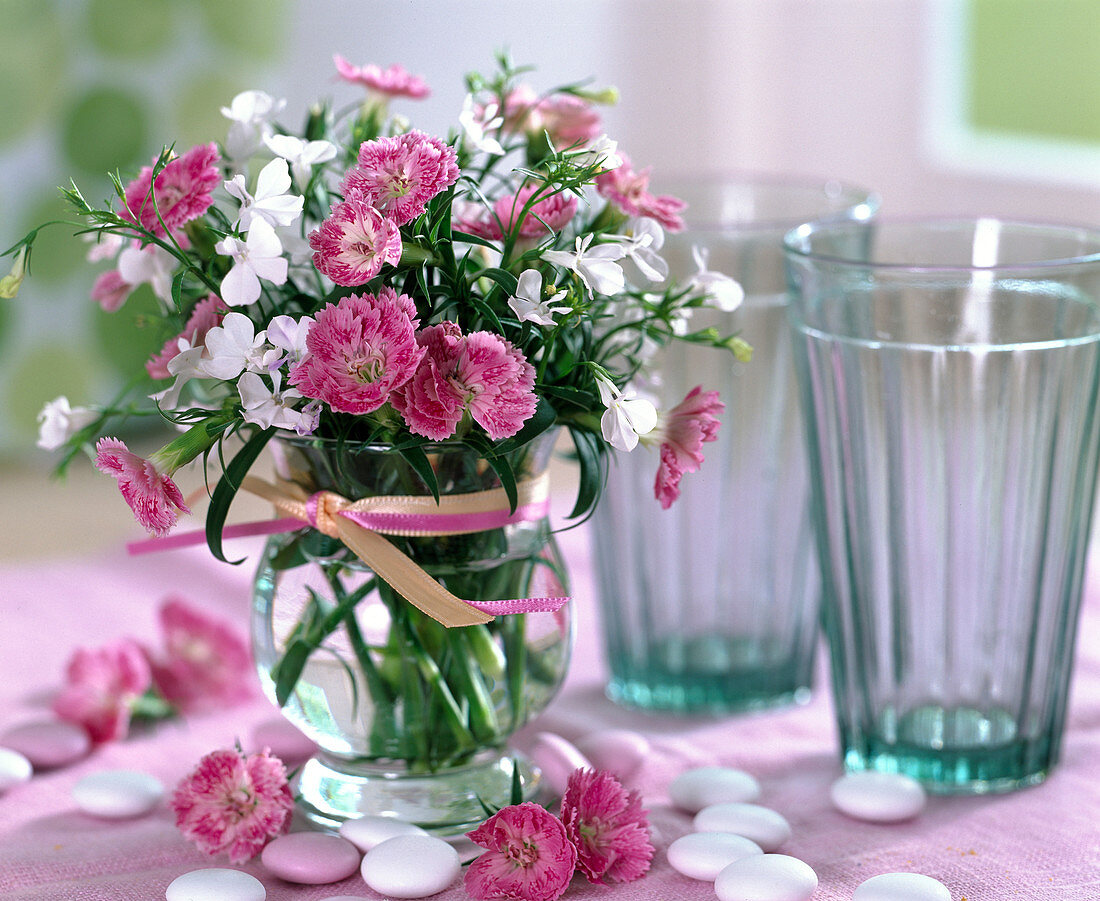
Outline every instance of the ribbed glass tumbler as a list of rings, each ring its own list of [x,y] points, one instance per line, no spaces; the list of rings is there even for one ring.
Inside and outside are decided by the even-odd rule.
[[[1059,758],[1097,475],[1100,419],[1100,231],[979,219],[874,224],[869,231],[834,225],[803,226],[786,240],[796,358],[805,408],[815,521],[823,580],[823,604],[842,754],[846,768],[903,772],[944,794],[1002,791],[1040,782]]]
[[[743,304],[732,313],[713,308],[696,310],[687,325],[693,331],[713,325],[722,334],[738,333],[755,348],[751,363],[739,363],[726,351],[678,343],[651,361],[645,386],[667,411],[696,386],[718,391],[725,407],[717,440],[705,445],[702,469],[683,478],[681,496],[665,511],[653,498],[658,450],[640,446],[628,454],[616,454],[592,527],[603,635],[610,674],[608,695],[625,706],[674,712],[720,714],[807,700],[809,696],[818,628],[818,581],[809,524],[809,494],[802,429],[787,320],[782,238],[791,227],[817,217],[865,220],[875,212],[878,201],[866,191],[834,182],[723,176],[669,182],[660,189],[688,201],[685,231],[667,235],[662,252],[680,284],[694,275],[704,258],[706,268],[735,278],[746,292]]]

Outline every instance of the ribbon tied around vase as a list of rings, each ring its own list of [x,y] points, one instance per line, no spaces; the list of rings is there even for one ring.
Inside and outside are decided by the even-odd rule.
[[[559,596],[487,601],[458,599],[384,536],[415,537],[440,537],[471,533],[544,518],[549,512],[549,480],[546,474],[517,483],[517,507],[512,511],[503,488],[440,497],[438,502],[429,496],[375,496],[352,501],[330,491],[309,494],[295,483],[283,481],[272,484],[248,475],[242,482],[242,488],[271,502],[279,512],[339,540],[357,555],[375,574],[416,607],[445,626],[454,627],[488,623],[495,615],[534,612],[554,612],[569,598]]]

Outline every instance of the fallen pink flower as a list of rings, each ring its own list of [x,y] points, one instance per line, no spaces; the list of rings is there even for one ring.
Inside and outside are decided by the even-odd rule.
[[[577,850],[579,868],[591,882],[600,884],[628,882],[639,878],[647,872],[655,850],[650,837],[647,815],[637,791],[627,791],[613,775],[603,770],[578,769],[571,774],[561,805],[561,815],[566,833]]]
[[[468,894],[479,901],[551,901],[563,895],[571,880],[577,863],[577,850],[570,841],[561,822],[537,803],[527,802],[503,808],[466,837],[488,850],[470,864],[465,875],[465,886]]]
[[[293,801],[284,764],[267,751],[246,755],[238,750],[217,750],[203,757],[195,769],[179,783],[169,802],[176,819],[176,824],[184,836],[210,856],[226,852],[231,863],[241,864],[258,854],[271,839],[288,831],[291,824]]]
[[[66,668],[66,684],[53,703],[54,712],[62,719],[83,727],[93,742],[101,743],[124,738],[128,733],[134,703],[144,694],[151,684],[150,667],[140,646],[128,639],[96,649],[79,648],[74,652]]]

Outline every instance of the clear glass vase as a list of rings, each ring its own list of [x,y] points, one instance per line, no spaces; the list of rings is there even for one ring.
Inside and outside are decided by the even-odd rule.
[[[541,792],[541,774],[526,758],[507,747],[508,738],[551,701],[566,674],[573,637],[569,602],[555,612],[500,615],[486,624],[448,629],[419,610],[380,579],[340,541],[308,527],[270,538],[255,576],[252,636],[254,657],[264,689],[286,717],[319,745],[319,752],[302,767],[296,779],[299,810],[313,822],[329,827],[362,815],[393,816],[439,834],[460,833],[485,819],[483,804],[507,805],[517,781],[528,800]],[[546,518],[478,532],[441,537],[389,539],[453,594],[466,600],[495,600],[567,595],[567,576]],[[391,448],[289,439],[280,443],[279,475],[310,492],[328,489],[350,500],[374,496],[425,496],[431,493],[410,464]],[[442,496],[500,488],[496,472],[469,447],[456,443],[425,447]],[[518,481],[546,472],[555,436],[547,434],[513,453],[511,460]]]

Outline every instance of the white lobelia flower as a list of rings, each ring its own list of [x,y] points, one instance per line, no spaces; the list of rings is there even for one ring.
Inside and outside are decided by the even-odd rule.
[[[277,370],[270,373],[272,388],[255,372],[245,372],[238,381],[238,392],[242,403],[244,420],[266,428],[272,427],[295,430],[299,435],[309,434],[316,429],[319,418],[320,403],[309,403],[300,411],[293,406],[305,398],[292,386],[281,392],[281,373]]]
[[[54,450],[60,448],[75,434],[98,418],[98,414],[89,408],[81,407],[71,407],[65,396],[60,396],[44,405],[36,418],[39,424],[38,447],[47,450]]]
[[[255,195],[248,193],[243,174],[238,174],[224,184],[228,193],[241,202],[237,222],[241,229],[247,231],[255,221],[262,219],[272,226],[289,226],[301,215],[304,203],[303,196],[289,194],[291,182],[287,161],[281,158],[276,158],[263,167],[257,178]]]
[[[261,91],[251,90],[236,95],[231,102],[230,106],[221,108],[222,115],[231,120],[225,146],[228,156],[234,161],[242,161],[253,155],[263,144],[263,139],[274,132],[270,121],[281,112],[287,103],[285,99],[276,99]]]
[[[555,324],[555,316],[572,311],[568,305],[556,305],[558,301],[567,296],[567,291],[563,290],[555,293],[548,298],[544,298],[541,273],[533,269],[526,269],[519,276],[516,295],[509,298],[508,305],[516,314],[520,322],[531,321],[544,326],[551,326]]]
[[[187,339],[181,336],[178,340],[177,345],[179,352],[168,363],[166,367],[169,374],[175,377],[173,384],[168,388],[151,396],[164,410],[176,410],[179,405],[179,400],[183,386],[193,378],[206,376],[203,363],[205,347],[202,342],[193,347]]]
[[[577,236],[574,251],[548,251],[543,253],[543,259],[576,272],[591,296],[593,292],[612,296],[622,291],[625,285],[625,278],[622,268],[616,261],[625,256],[626,252],[622,245],[618,243],[599,244],[588,250],[594,236],[590,233],[582,237]]]
[[[459,116],[459,122],[463,128],[468,142],[479,151],[495,155],[504,155],[505,151],[502,145],[495,139],[488,136],[488,132],[499,129],[503,122],[503,118],[497,115],[499,106],[494,102],[487,104],[479,116],[472,94],[467,94],[464,100],[462,110]]]
[[[254,323],[244,314],[229,311],[223,318],[221,325],[210,329],[205,336],[206,357],[201,361],[201,373],[207,377],[225,380],[235,378],[245,370],[258,371],[263,370],[264,354],[266,347],[266,333],[262,331],[256,335]]]
[[[124,237],[118,233],[99,231],[91,231],[83,236],[84,241],[91,245],[86,253],[86,260],[91,263],[115,259],[125,243]]]
[[[569,151],[565,154],[578,166],[589,166],[599,164],[600,169],[605,172],[616,169],[622,166],[622,158],[617,151],[617,143],[604,134],[585,146],[574,151]]]
[[[707,269],[709,251],[703,247],[693,244],[692,253],[698,270],[687,282],[685,286],[690,294],[697,296],[702,295],[707,305],[715,307],[725,312],[732,312],[740,306],[744,299],[744,290],[738,282],[726,274]]]
[[[276,315],[268,324],[266,331],[266,340],[273,348],[264,354],[264,368],[268,370],[280,368],[286,365],[294,366],[307,354],[306,339],[314,321],[312,317],[304,316],[299,321],[288,315]]]
[[[295,182],[302,189],[309,183],[313,167],[336,158],[338,148],[330,142],[322,140],[307,141],[292,135],[277,135],[273,134],[264,138],[264,144],[274,153],[288,163]]]
[[[118,272],[123,281],[133,286],[148,283],[156,296],[167,303],[172,303],[171,289],[173,274],[178,262],[171,253],[153,245],[142,248],[134,244],[122,249],[118,259]]]
[[[625,255],[632,259],[644,277],[653,282],[662,281],[667,278],[669,270],[667,262],[656,252],[664,246],[664,232],[657,220],[647,217],[641,217],[631,221],[628,229],[629,235],[617,236],[616,240],[622,241]]]
[[[220,296],[225,303],[231,306],[241,306],[253,304],[261,294],[260,278],[277,285],[285,284],[287,278],[288,262],[283,255],[282,245],[272,226],[266,220],[258,218],[253,222],[244,241],[229,235],[214,246],[216,252],[233,258],[234,264],[222,282]]]
[[[601,419],[601,428],[604,439],[616,449],[627,452],[631,451],[638,445],[640,436],[647,434],[656,427],[658,419],[656,407],[651,401],[638,395],[633,391],[621,392],[610,380],[598,375],[596,380],[602,404],[607,408]]]

